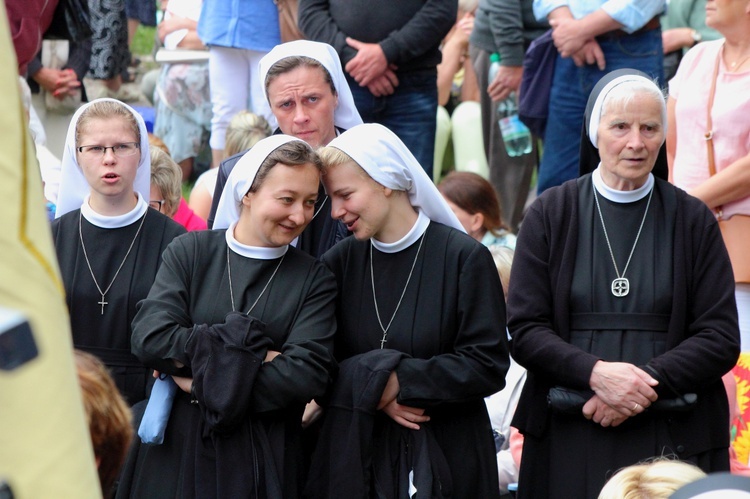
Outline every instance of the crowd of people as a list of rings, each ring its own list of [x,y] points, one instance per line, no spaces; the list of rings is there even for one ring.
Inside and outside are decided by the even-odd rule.
[[[59,164],[42,170],[51,228],[85,400],[101,485],[105,497],[398,498],[667,497],[683,484],[717,472],[744,469],[731,447],[738,386],[730,375],[742,351],[750,351],[750,119],[750,0],[706,0],[702,16],[690,9],[691,26],[680,26],[676,15],[662,34],[665,1],[443,0],[398,2],[299,0],[299,26],[306,39],[282,41],[282,0],[168,0],[157,36],[165,49],[191,57],[169,59],[158,72],[153,128],[138,107],[127,104],[128,28],[150,23],[155,2],[88,1],[92,36],[70,43],[90,57],[87,73],[106,82],[102,96],[84,91],[81,72],[48,74],[21,25],[19,5],[6,0],[23,88],[28,75],[56,98],[78,95]],[[517,99],[525,73],[524,51],[548,28],[556,59],[548,71],[549,103],[547,127],[522,155],[507,151],[498,102]],[[467,171],[457,148],[448,172],[435,160],[438,105],[456,109],[471,100],[486,170]],[[26,100],[32,131],[43,132],[31,102]],[[41,8],[37,33],[46,32],[52,13]],[[676,60],[673,77],[665,81],[665,53]],[[205,149],[211,168],[195,175]],[[681,0],[672,0],[667,8],[688,12]]]

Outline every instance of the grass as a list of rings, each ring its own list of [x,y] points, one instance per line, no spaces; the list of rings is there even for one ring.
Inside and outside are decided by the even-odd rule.
[[[132,53],[137,56],[144,55],[150,55],[152,54],[155,41],[156,32],[156,28],[140,25],[135,34],[131,47]]]

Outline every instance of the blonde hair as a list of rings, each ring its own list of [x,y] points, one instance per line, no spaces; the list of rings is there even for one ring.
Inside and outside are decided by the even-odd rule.
[[[112,101],[95,101],[88,106],[81,114],[76,125],[75,139],[76,141],[76,147],[80,146],[80,138],[91,120],[100,119],[111,119],[117,117],[123,118],[133,132],[136,138],[136,142],[140,145],[141,139],[139,125],[133,113],[120,102]]]
[[[507,301],[508,288],[514,254],[514,250],[505,246],[497,245],[492,245],[488,247],[491,253],[502,284],[503,292]]]
[[[702,470],[693,464],[667,458],[657,458],[652,461],[626,467],[618,471],[605,485],[599,495],[599,499],[655,499],[668,498],[678,489],[684,485],[706,476]]]
[[[228,126],[226,133],[224,152],[225,159],[226,158],[251,148],[256,143],[262,139],[271,135],[272,131],[269,124],[263,117],[247,111],[241,111],[233,117]]]
[[[348,154],[335,147],[325,146],[317,150],[318,155],[322,163],[323,172],[333,167],[350,162],[357,164]]]
[[[82,391],[84,408],[89,428],[95,456],[98,461],[98,472],[103,494],[108,496],[123,464],[133,435],[131,423],[132,415],[130,410],[103,363],[96,357],[88,353],[75,350],[75,360],[79,383]]]
[[[182,169],[172,159],[167,153],[158,147],[150,147],[151,169],[151,184],[157,187],[161,193],[164,199],[164,213],[171,217],[175,214],[179,207],[182,194],[181,188],[182,180]]]
[[[168,147],[160,137],[152,133],[148,133],[148,137],[149,147],[151,149],[156,147],[161,149],[165,152],[171,157],[171,153]]]

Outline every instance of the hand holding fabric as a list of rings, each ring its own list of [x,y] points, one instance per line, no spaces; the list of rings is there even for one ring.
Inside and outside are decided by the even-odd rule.
[[[601,400],[618,412],[624,415],[630,415],[648,407],[651,403],[657,399],[657,395],[653,387],[658,386],[658,381],[641,369],[631,364],[619,362],[612,362],[598,361],[594,366],[590,379],[590,386]]]
[[[599,396],[595,395],[587,401],[582,410],[583,416],[587,419],[592,420],[603,427],[616,427],[628,418],[628,416],[619,412],[609,405],[604,402]]]

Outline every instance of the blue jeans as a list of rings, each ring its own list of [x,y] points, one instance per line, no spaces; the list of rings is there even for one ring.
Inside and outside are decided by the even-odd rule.
[[[437,93],[436,72],[420,72],[412,74],[398,74],[399,84],[394,94],[382,97],[376,97],[365,87],[361,87],[347,75],[347,80],[351,89],[357,109],[365,123],[379,123],[387,127],[399,137],[416,158],[431,179],[432,178],[437,106]]]
[[[646,32],[615,39],[597,39],[605,56],[606,66],[603,72],[594,64],[578,68],[571,59],[558,56],[550,98],[549,115],[545,138],[543,155],[539,170],[537,190],[539,194],[548,188],[561,184],[568,180],[577,178],[579,173],[579,150],[585,109],[590,92],[596,83],[606,74],[617,69],[630,68],[639,70],[658,80],[658,84],[663,87],[663,60],[661,30],[655,29]]]

